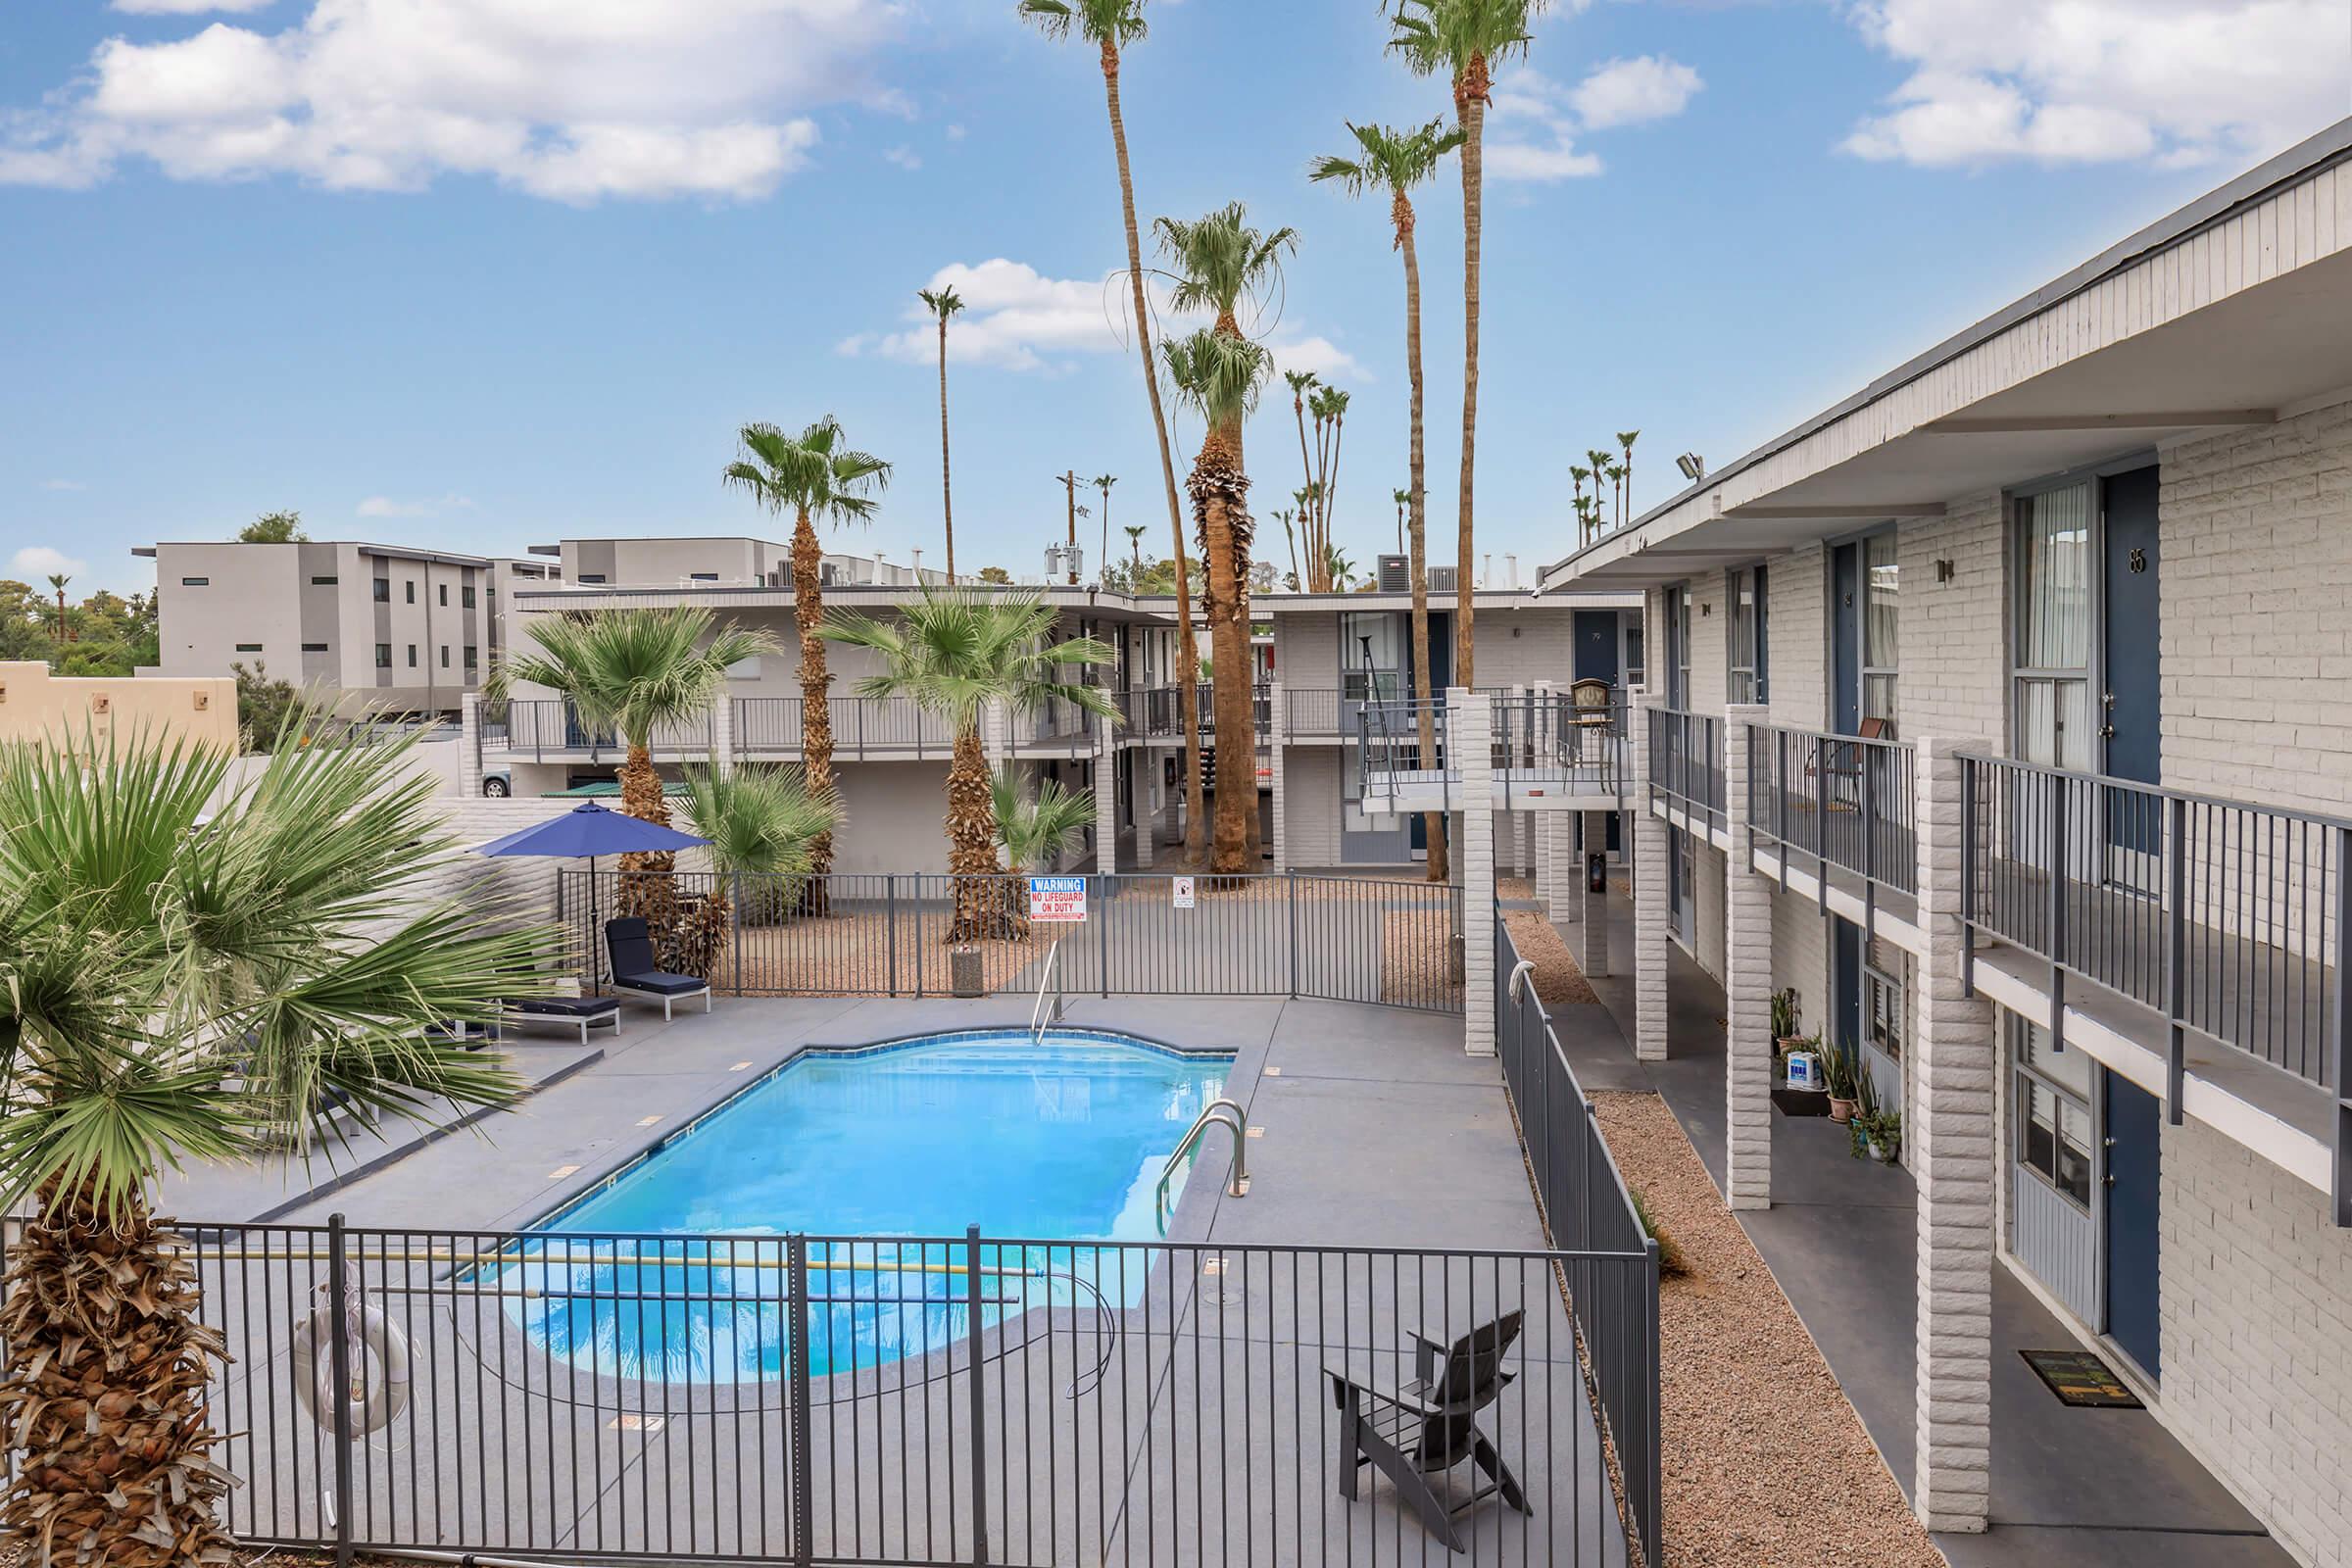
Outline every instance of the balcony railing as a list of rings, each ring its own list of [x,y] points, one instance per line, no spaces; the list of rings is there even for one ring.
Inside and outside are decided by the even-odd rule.
[[[1092,711],[1068,701],[1054,698],[1039,706],[1024,721],[1028,732],[1025,744],[1031,751],[1039,748],[1064,750],[1074,754],[1091,754],[1095,748],[1098,724],[1102,722]]]
[[[952,753],[955,738],[953,722],[944,715],[924,710],[906,697],[871,698],[847,696],[827,698],[826,708],[836,759],[846,760],[878,758],[946,758]],[[804,698],[735,698],[733,712],[736,755],[798,754],[806,746],[807,709]]]
[[[1711,831],[1726,829],[1723,720],[1718,716],[1655,708],[1649,710],[1648,732],[1649,784],[1652,800],[1665,803],[1690,822]]]
[[[1361,707],[1360,701],[1343,702],[1343,693],[1337,688],[1285,687],[1284,740],[1353,736],[1357,729],[1355,713]]]
[[[1600,708],[1578,707],[1566,692],[1490,695],[1490,763],[1494,775],[1510,793],[1621,797],[1627,780],[1625,711],[1621,704]],[[1414,700],[1363,703],[1357,715],[1359,783],[1365,800],[1387,799],[1435,787],[1447,794],[1461,781],[1458,754],[1451,740],[1452,713],[1443,697],[1424,704]],[[1425,713],[1429,719],[1435,756],[1424,756],[1420,730]]]
[[[1784,862],[1811,858],[1818,878],[1834,867],[1861,877],[1867,886],[1914,895],[1918,886],[1914,749],[1905,744],[1768,725],[1750,725],[1747,814],[1754,839],[1782,846]]]
[[[503,702],[484,701],[477,711],[482,750],[537,760],[552,756],[561,760],[615,761],[625,757],[626,746],[612,730],[597,730],[583,723],[576,708],[568,699],[514,699]],[[712,730],[708,713],[684,721],[657,726],[649,739],[649,749],[657,755],[705,756],[712,749]]]
[[[1182,735],[1181,687],[1172,685],[1130,689],[1112,694],[1123,714],[1122,736],[1132,738],[1162,738]],[[1271,685],[1259,682],[1252,686],[1253,723],[1259,745],[1269,741],[1271,728]],[[1196,687],[1197,714],[1200,732],[1204,742],[1214,741],[1213,683],[1201,682]]]
[[[2123,780],[1973,756],[1963,759],[1963,921],[1969,928],[2047,960],[2057,1019],[2061,1019],[2067,977],[2079,977],[2153,1009],[2167,1025],[2171,1111],[2179,1120],[2185,1030],[2191,1029],[2329,1092],[2335,1102],[2337,1221],[2352,1224],[2351,1103],[2346,1098],[2352,915],[2352,820],[2198,796]]]

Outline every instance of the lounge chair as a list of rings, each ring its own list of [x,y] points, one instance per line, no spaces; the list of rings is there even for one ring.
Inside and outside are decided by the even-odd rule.
[[[1369,1463],[1386,1475],[1431,1535],[1458,1552],[1466,1548],[1453,1520],[1488,1497],[1498,1494],[1510,1508],[1534,1516],[1518,1483],[1490,1439],[1476,1426],[1477,1415],[1494,1402],[1515,1375],[1500,1364],[1521,1331],[1524,1313],[1513,1310],[1447,1345],[1416,1334],[1416,1378],[1391,1391],[1354,1381],[1345,1370],[1326,1368],[1340,1412],[1339,1492],[1349,1501],[1359,1497],[1358,1469]],[[1467,1460],[1490,1478],[1449,1508],[1439,1498],[1432,1482]]]
[[[618,999],[611,997],[546,997],[521,999],[506,999],[502,1004],[506,1023],[512,1026],[527,1023],[546,1023],[577,1028],[581,1046],[589,1044],[589,1030],[593,1024],[609,1024],[616,1036],[620,1026]]]
[[[710,1010],[711,989],[707,979],[662,971],[658,966],[647,923],[642,917],[622,917],[608,922],[605,929],[612,972],[612,983],[617,990],[662,1002],[666,1021],[672,1016],[673,1003],[700,995],[707,1013]]]

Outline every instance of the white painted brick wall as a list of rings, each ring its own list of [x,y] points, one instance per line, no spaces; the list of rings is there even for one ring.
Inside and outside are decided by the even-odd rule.
[[[1354,765],[1353,748],[1294,746],[1281,748],[1283,774],[1275,805],[1283,819],[1283,843],[1289,868],[1330,867],[1340,864],[1341,804],[1341,767]]]
[[[1770,1206],[1773,1116],[1771,1101],[1773,1050],[1770,1011],[1773,959],[1771,885],[1744,863],[1726,866],[1721,857],[1714,857],[1725,905],[1724,981],[1727,1004],[1726,1134],[1726,1200],[1733,1209]],[[1749,725],[1765,715],[1762,707],[1741,705],[1727,709],[1726,755],[1727,799],[1734,843],[1744,843]]]
[[[1900,585],[1897,735],[1906,738],[1930,733],[1996,739],[2005,735],[2006,649],[2004,507],[1997,491],[1950,503],[1944,518],[1902,524],[1897,539]],[[1947,559],[1954,564],[1951,581],[1937,583],[1936,563]]]
[[[1721,982],[1727,976],[1727,935],[1726,880],[1729,858],[1705,838],[1695,840],[1693,855],[1694,871],[1693,909],[1694,945],[1691,956],[1709,975]]]
[[[1497,1049],[1494,1004],[1497,956],[1494,937],[1495,858],[1494,811],[1465,811],[1459,875],[1463,891],[1464,936],[1465,1051],[1472,1055],[1493,1055]],[[1447,716],[1466,799],[1488,799],[1494,787],[1491,749],[1492,717],[1489,700],[1456,686],[1447,692]]]
[[[1767,580],[1768,695],[1773,723],[1810,729],[1825,728],[1826,660],[1826,549],[1816,543],[1769,562]]]
[[[1474,621],[1477,682],[1483,686],[1530,686],[1544,680],[1564,686],[1573,676],[1573,610],[1569,608],[1534,607],[1511,609],[1481,608]]]
[[[2193,1120],[2162,1131],[2160,1218],[2160,1306],[2164,1416],[2197,1454],[2229,1483],[2299,1561],[2325,1568],[2352,1565],[2352,1496],[2343,1478],[2344,1455],[2352,1450],[2352,1234],[2331,1225],[2327,1198],[2227,1137]]]
[[[2164,779],[2176,787],[2266,804],[2341,813],[2352,795],[2352,618],[2343,608],[2352,583],[2352,403],[2341,403],[2273,425],[2186,442],[2164,451],[2160,467],[2160,662],[2164,714]]]
[[[1629,746],[1630,797],[1640,804],[1633,816],[1635,909],[1634,941],[1636,1015],[1635,1048],[1639,1059],[1665,1060],[1668,1052],[1667,956],[1670,917],[1667,856],[1669,852],[1668,826],[1648,808],[1647,745]],[[1632,690],[1631,734],[1646,737],[1651,699],[1645,689]],[[1660,596],[1651,594],[1653,608]]]
[[[1690,578],[1691,613],[1690,684],[1688,707],[1695,712],[1720,712],[1728,699],[1728,580],[1722,571],[1709,570]],[[1654,690],[1665,691],[1662,675],[1651,683]]]

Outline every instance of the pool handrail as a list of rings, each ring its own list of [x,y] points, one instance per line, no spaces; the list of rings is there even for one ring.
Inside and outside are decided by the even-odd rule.
[[[1211,1125],[1225,1125],[1231,1129],[1235,1147],[1232,1179],[1227,1191],[1235,1199],[1246,1197],[1248,1186],[1246,1146],[1248,1124],[1246,1108],[1229,1097],[1220,1097],[1203,1107],[1165,1163],[1155,1191],[1155,1222],[1165,1231],[1168,1186],[1180,1164]]]
[[[1064,996],[1058,974],[1059,942],[1055,942],[1050,949],[1040,982],[1031,1020],[1032,1046],[1041,1044],[1047,1025],[1060,1022],[1064,1012]],[[1045,1016],[1046,992],[1049,982],[1054,986],[1054,1008],[1050,1018]]]

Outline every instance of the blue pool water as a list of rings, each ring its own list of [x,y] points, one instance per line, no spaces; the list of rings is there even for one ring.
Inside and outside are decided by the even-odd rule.
[[[861,1052],[810,1054],[793,1061],[584,1198],[530,1227],[550,1239],[503,1272],[512,1316],[538,1347],[582,1368],[629,1378],[727,1382],[779,1376],[788,1350],[786,1248],[783,1233],[900,1240],[808,1243],[807,1344],[813,1373],[845,1370],[948,1348],[970,1327],[971,1252],[961,1239],[967,1225],[1032,1243],[1145,1242],[1159,1236],[1154,1189],[1169,1153],[1199,1111],[1220,1094],[1232,1058],[1172,1053],[1117,1037],[1059,1032],[1033,1046],[1026,1030],[959,1034]],[[979,1250],[982,1326],[1034,1306],[1138,1299],[1148,1267],[1142,1250],[987,1244]]]

